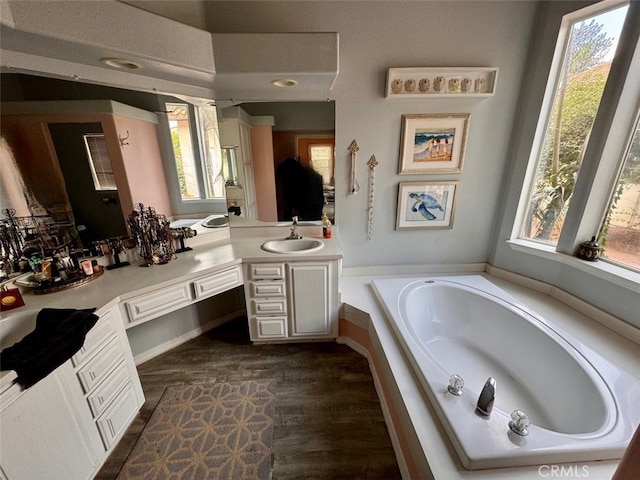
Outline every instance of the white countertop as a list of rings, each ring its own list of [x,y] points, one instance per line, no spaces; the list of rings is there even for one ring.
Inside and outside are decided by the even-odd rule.
[[[272,253],[261,249],[261,245],[266,241],[276,238],[285,238],[285,234],[257,237],[244,237],[210,241],[194,245],[192,251],[180,253],[172,260],[166,264],[147,267],[134,264],[114,270],[106,270],[102,276],[84,285],[59,292],[41,295],[35,295],[29,288],[20,288],[26,305],[16,309],[0,313],[0,320],[21,311],[48,307],[53,308],[99,308],[115,299],[124,300],[172,284],[225,269],[244,262],[278,262],[302,260],[328,260],[342,258],[342,252],[337,238],[325,239],[318,235],[304,235],[306,237],[323,239],[324,244],[323,248],[314,252],[299,254],[286,254]],[[196,237],[192,240],[204,241],[202,237]],[[189,238],[185,244],[190,247]]]

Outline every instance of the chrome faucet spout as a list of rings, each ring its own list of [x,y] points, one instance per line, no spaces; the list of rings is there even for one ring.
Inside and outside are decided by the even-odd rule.
[[[294,216],[292,219],[292,225],[290,231],[290,235],[285,238],[289,240],[292,239],[298,239],[303,238],[297,233],[298,217],[299,216]]]
[[[489,377],[485,383],[483,388],[480,394],[477,402],[476,411],[484,416],[490,416],[492,411],[495,399],[496,389],[496,381],[494,377]]]

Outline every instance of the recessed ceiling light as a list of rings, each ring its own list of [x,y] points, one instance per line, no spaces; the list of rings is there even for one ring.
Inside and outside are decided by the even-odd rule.
[[[277,79],[270,82],[274,85],[278,87],[293,87],[297,85],[299,81],[292,79]]]
[[[134,70],[142,68],[140,64],[133,62],[129,60],[117,58],[101,58],[100,61],[108,66],[120,69],[127,70]]]

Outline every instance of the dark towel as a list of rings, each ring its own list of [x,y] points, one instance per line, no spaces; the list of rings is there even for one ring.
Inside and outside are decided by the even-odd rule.
[[[98,316],[94,315],[95,308],[82,310],[45,308],[38,312],[35,329],[20,341],[0,352],[0,370],[15,370],[17,374],[17,382],[24,388],[30,387],[45,377],[79,351],[83,344],[87,333],[98,321]]]

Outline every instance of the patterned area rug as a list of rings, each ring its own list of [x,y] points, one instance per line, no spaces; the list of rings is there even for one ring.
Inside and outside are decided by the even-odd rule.
[[[271,448],[275,399],[275,380],[253,380],[225,383],[180,385],[167,388],[118,476],[118,480],[148,479],[167,480],[171,479],[192,480],[214,479],[219,480],[269,480],[271,476]]]

